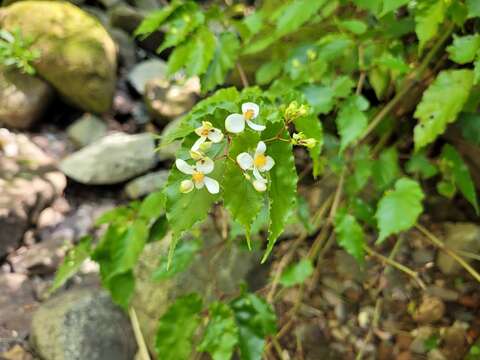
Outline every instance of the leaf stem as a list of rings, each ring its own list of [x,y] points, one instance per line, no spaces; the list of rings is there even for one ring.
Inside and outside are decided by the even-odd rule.
[[[480,274],[471,266],[459,255],[455,251],[448,247],[439,239],[432,233],[420,224],[417,224],[415,227],[426,236],[428,240],[429,240],[441,250],[445,252],[446,254],[450,256],[462,266],[466,270],[480,283]]]
[[[249,87],[249,83],[243,68],[241,64],[238,61],[236,65],[236,66],[240,76],[240,78],[242,82],[243,87],[245,88]]]
[[[133,306],[130,306],[128,310],[134,334],[138,347],[138,356],[140,360],[151,360],[145,341],[143,336],[135,310]]]

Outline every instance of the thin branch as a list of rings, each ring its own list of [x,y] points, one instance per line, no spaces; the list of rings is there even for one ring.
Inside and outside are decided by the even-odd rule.
[[[236,66],[240,76],[240,78],[242,82],[243,87],[245,88],[249,87],[249,83],[243,68],[239,62],[237,62]]]

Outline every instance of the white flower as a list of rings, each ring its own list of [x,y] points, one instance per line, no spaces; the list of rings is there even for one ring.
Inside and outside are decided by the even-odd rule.
[[[211,173],[214,169],[214,161],[207,157],[202,157],[196,162],[195,166],[191,166],[185,161],[181,159],[177,159],[175,164],[179,171],[185,174],[191,175],[191,180],[185,180],[181,182],[180,189],[181,193],[187,193],[193,190],[194,188],[199,189],[203,188],[205,186],[211,194],[217,194],[219,191],[219,184],[216,180],[204,175]]]
[[[275,164],[274,160],[272,157],[265,155],[266,150],[266,146],[264,142],[260,141],[257,145],[257,147],[253,157],[248,153],[244,152],[239,154],[236,159],[237,162],[242,169],[246,171],[249,170],[253,170],[254,179],[253,184],[254,188],[261,193],[267,189],[267,181],[261,174],[262,172],[266,172],[272,169]]]
[[[243,132],[245,127],[245,122],[252,129],[256,131],[263,131],[265,128],[265,126],[253,123],[251,120],[255,119],[259,113],[259,107],[256,103],[248,102],[241,105],[242,114],[231,114],[226,118],[225,122],[225,126],[226,130],[232,133],[239,133]]]
[[[15,157],[17,156],[19,152],[17,144],[15,139],[15,135],[10,132],[6,129],[1,127],[0,132],[0,152],[4,152],[2,153],[7,157]]]
[[[214,127],[211,123],[207,121],[203,121],[201,126],[195,129],[195,133],[200,137],[194,144],[192,147],[192,150],[195,151],[199,150],[206,141],[209,140],[214,143],[220,143],[223,139],[223,134],[220,129]]]

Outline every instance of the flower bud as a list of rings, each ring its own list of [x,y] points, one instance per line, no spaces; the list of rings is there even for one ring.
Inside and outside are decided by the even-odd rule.
[[[285,111],[285,117],[288,122],[293,121],[297,119],[306,115],[307,115],[308,111],[309,111],[308,106],[304,105],[299,105],[296,101],[292,101],[288,106]]]
[[[180,185],[180,192],[183,193],[188,193],[193,190],[194,186],[193,182],[190,180],[183,180]]]

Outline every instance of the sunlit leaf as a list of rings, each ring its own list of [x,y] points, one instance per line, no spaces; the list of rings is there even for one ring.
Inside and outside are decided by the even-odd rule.
[[[458,36],[454,35],[454,39],[453,44],[446,48],[451,60],[459,64],[466,64],[474,61],[478,51],[480,48],[480,34],[473,34],[475,35]]]
[[[284,270],[281,276],[280,281],[281,284],[286,287],[290,287],[295,285],[304,283],[307,278],[313,273],[314,268],[311,261],[307,259],[303,259],[300,261],[290,266]]]

